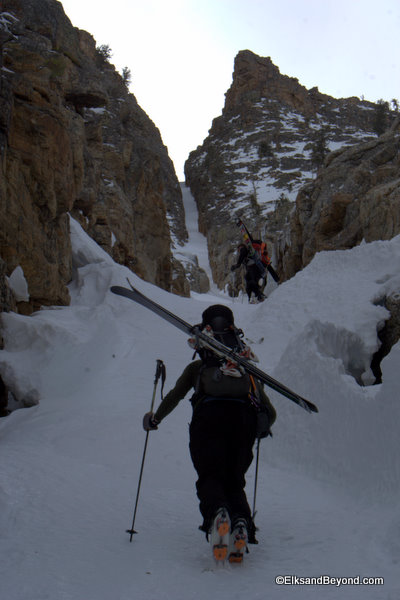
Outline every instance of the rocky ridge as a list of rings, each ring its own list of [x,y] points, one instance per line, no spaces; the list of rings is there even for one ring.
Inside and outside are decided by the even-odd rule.
[[[200,229],[208,238],[211,265],[214,279],[220,288],[230,284],[229,267],[233,262],[232,253],[238,241],[238,233],[234,223],[237,216],[244,218],[253,232],[267,239],[274,260],[280,264],[282,278],[286,278],[301,267],[302,261],[289,268],[281,255],[283,243],[276,243],[288,222],[297,197],[305,185],[314,185],[317,172],[324,169],[323,160],[328,151],[334,153],[328,161],[338,154],[351,157],[351,148],[364,143],[376,144],[377,137],[374,132],[375,104],[356,98],[336,99],[322,93],[316,88],[308,90],[295,78],[282,75],[269,58],[260,57],[245,49],[236,55],[232,84],[227,93],[222,115],[213,120],[209,135],[199,147],[191,153],[185,165],[186,180],[198,204],[200,216]],[[322,157],[317,154],[321,144],[323,149]],[[231,288],[236,293],[239,282]]]

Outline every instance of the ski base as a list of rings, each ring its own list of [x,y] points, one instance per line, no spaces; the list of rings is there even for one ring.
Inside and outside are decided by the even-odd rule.
[[[228,556],[228,550],[230,538],[230,519],[227,510],[222,507],[217,513],[214,519],[210,537],[210,541],[212,548],[212,556],[217,564],[224,564]]]
[[[244,554],[247,550],[247,544],[248,540],[247,527],[245,521],[239,521],[233,528],[230,539],[230,550],[228,559],[230,563],[234,563],[238,564],[243,562]]]
[[[214,560],[218,563],[223,562],[226,560],[228,553],[228,549],[227,545],[219,544],[217,544],[213,546],[213,554]]]

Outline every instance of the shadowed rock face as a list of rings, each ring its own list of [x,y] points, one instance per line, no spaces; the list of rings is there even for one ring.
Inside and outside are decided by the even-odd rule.
[[[280,239],[279,256],[279,268],[285,278],[289,278],[311,261],[316,252],[324,250],[347,249],[359,244],[363,240],[368,241],[391,239],[400,232],[400,141],[399,122],[397,119],[390,131],[371,141],[346,150],[340,150],[329,155],[315,180],[301,189],[297,197],[294,210],[284,236]]]
[[[381,383],[382,379],[381,362],[384,357],[388,355],[391,349],[400,339],[400,290],[387,295],[376,302],[377,304],[381,304],[391,313],[389,318],[378,332],[378,336],[381,343],[380,347],[373,357],[371,364],[371,368],[376,379],[375,383]]]
[[[0,66],[1,70],[0,105],[0,256],[4,262],[7,276],[20,264],[28,283],[30,296],[28,311],[41,305],[68,304],[69,296],[66,284],[71,280],[72,268],[68,213],[80,223],[91,237],[118,262],[127,266],[143,278],[171,291],[187,293],[184,270],[177,277],[171,252],[171,233],[176,243],[181,244],[187,239],[180,187],[174,169],[158,130],[127,89],[121,76],[96,47],[95,41],[89,33],[73,27],[64,13],[61,3],[54,0],[2,0],[0,7]]]

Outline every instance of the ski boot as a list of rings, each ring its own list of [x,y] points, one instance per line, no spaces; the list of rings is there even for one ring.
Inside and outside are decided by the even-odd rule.
[[[210,541],[212,548],[213,557],[217,563],[224,563],[228,556],[228,548],[230,536],[230,520],[228,512],[226,508],[222,507],[216,513],[212,526],[210,534]]]
[[[230,563],[242,563],[244,554],[247,549],[248,535],[247,528],[247,524],[245,519],[238,519],[234,524],[230,537],[229,552],[229,557],[228,559]]]

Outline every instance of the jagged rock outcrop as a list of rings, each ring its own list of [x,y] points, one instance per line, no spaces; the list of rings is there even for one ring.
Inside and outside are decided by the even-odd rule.
[[[278,243],[278,267],[283,279],[289,278],[310,262],[316,252],[324,250],[347,249],[359,244],[362,240],[369,241],[390,239],[400,233],[400,137],[399,120],[397,120],[389,131],[381,136],[370,141],[347,149],[342,149],[328,155],[316,179],[302,188],[297,197],[292,215]]]
[[[31,310],[43,305],[69,303],[67,284],[71,280],[72,268],[68,213],[80,222],[89,235],[118,262],[127,266],[143,278],[176,293],[188,293],[184,269],[177,273],[171,250],[171,234],[178,245],[187,240],[181,193],[174,169],[158,130],[129,92],[122,78],[99,49],[91,35],[72,26],[57,0],[2,0],[0,7],[0,222],[0,256],[5,263],[8,276],[18,264],[22,267],[29,289]]]
[[[200,147],[191,153],[185,165],[186,182],[195,198],[199,208],[200,229],[208,238],[211,265],[215,281],[221,289],[230,281],[229,267],[233,260],[232,253],[239,239],[234,222],[237,215],[244,218],[253,232],[267,239],[271,253],[275,242],[287,222],[298,192],[306,184],[312,181],[326,154],[339,148],[349,148],[361,142],[376,142],[374,123],[377,105],[356,98],[336,99],[322,93],[316,88],[308,90],[294,78],[282,75],[270,58],[262,58],[245,49],[236,55],[232,84],[227,93],[222,115],[214,119],[208,136]]]
[[[194,254],[183,251],[182,252],[178,250],[175,254],[175,257],[179,258],[180,264],[184,271],[185,279],[188,291],[192,290],[197,293],[207,293],[210,288],[210,283],[206,273],[199,265],[198,257]]]
[[[382,327],[377,333],[381,343],[380,347],[373,357],[371,364],[371,368],[376,378],[376,383],[381,383],[382,379],[381,362],[384,357],[388,355],[391,349],[400,339],[400,291],[388,293],[384,298],[377,301],[377,304],[381,304],[389,311],[390,315],[389,319],[386,320]]]

